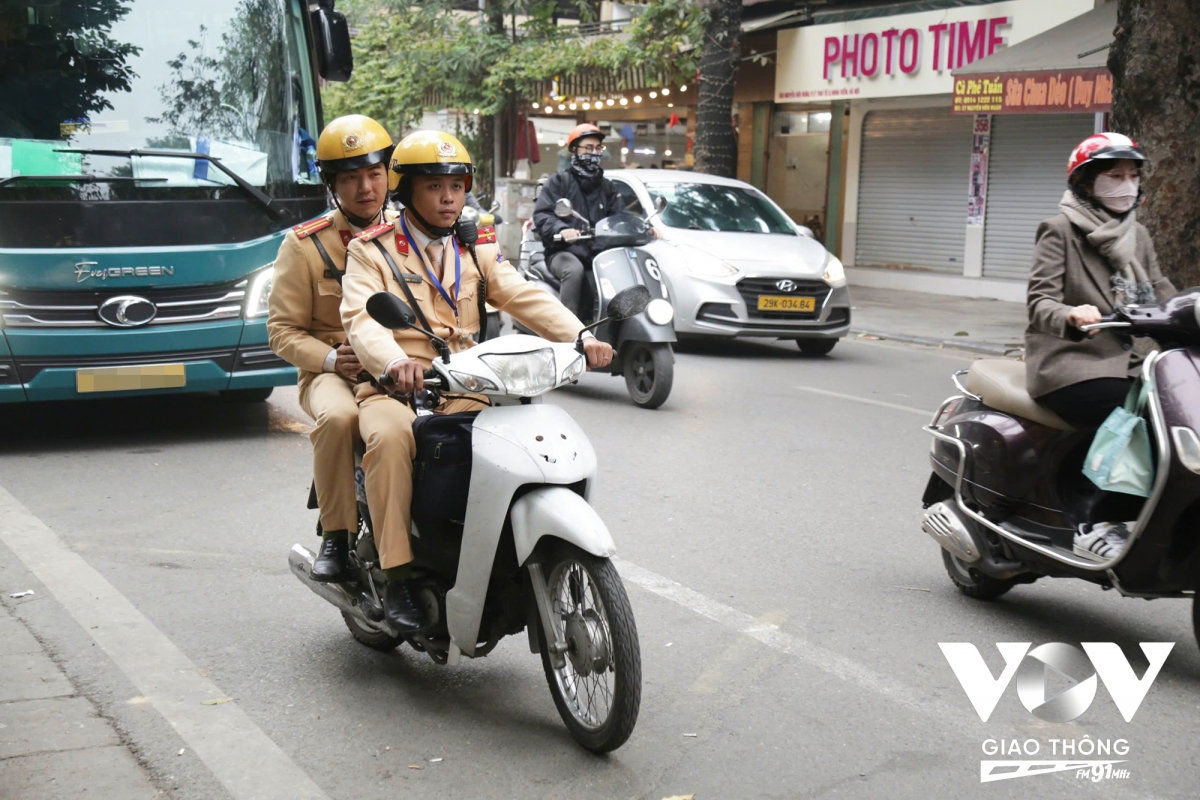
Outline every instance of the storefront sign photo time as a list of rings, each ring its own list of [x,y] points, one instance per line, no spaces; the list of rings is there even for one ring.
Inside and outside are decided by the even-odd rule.
[[[776,83],[776,102],[790,103],[830,99],[888,97],[949,93],[953,91],[952,71],[1053,27],[1093,7],[1093,0],[1016,0],[1004,2],[874,18],[781,31],[779,35],[779,66]]]

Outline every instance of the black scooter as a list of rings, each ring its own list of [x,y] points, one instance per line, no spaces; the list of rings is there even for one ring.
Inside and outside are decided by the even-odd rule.
[[[562,219],[577,218],[576,227],[584,233],[576,241],[590,241],[599,253],[593,258],[592,281],[584,281],[579,307],[592,310],[581,315],[585,324],[597,323],[614,296],[630,286],[646,286],[653,298],[643,313],[619,322],[607,322],[596,327],[595,336],[615,347],[616,355],[606,371],[615,376],[623,375],[632,398],[639,407],[651,409],[661,406],[669,396],[673,382],[674,360],[672,344],[677,341],[673,326],[673,311],[666,286],[656,261],[640,247],[654,240],[649,221],[666,207],[666,199],[661,197],[650,220],[626,213],[615,214],[598,221],[594,227],[574,209],[567,198],[556,201],[555,212]],[[544,259],[528,261],[520,265],[524,276],[558,297],[561,283],[549,270]],[[531,333],[522,326],[515,324],[517,331]]]
[[[925,430],[934,437],[931,454],[932,474],[924,494],[923,530],[939,543],[949,577],[966,596],[992,600],[1019,584],[1045,577],[1076,577],[1135,598],[1191,597],[1196,637],[1200,639],[1200,424],[1200,287],[1183,292],[1162,307],[1148,306],[1124,308],[1085,329],[1153,337],[1164,349],[1144,361],[1143,379],[1151,382],[1146,411],[1156,477],[1149,498],[1101,492],[1081,472],[1092,436],[1075,431],[1053,412],[1037,404],[1025,389],[1025,363],[1005,360],[981,360],[953,376],[960,393],[944,401]],[[1072,539],[1080,522],[1136,520],[1125,547],[1111,559],[1097,561],[1075,554]]]

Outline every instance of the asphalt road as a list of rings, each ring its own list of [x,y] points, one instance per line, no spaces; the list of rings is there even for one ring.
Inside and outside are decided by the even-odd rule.
[[[644,684],[640,721],[629,743],[609,757],[595,757],[572,744],[555,710],[539,663],[521,636],[505,640],[491,656],[447,669],[406,648],[385,656],[354,643],[336,612],[289,575],[286,553],[297,540],[315,549],[314,513],[304,509],[312,453],[294,390],[278,390],[267,404],[236,406],[201,397],[0,408],[0,485],[121,594],[329,798],[667,798],[868,798],[1037,797],[1195,798],[1200,791],[1200,659],[1185,601],[1126,599],[1079,582],[1042,580],[988,604],[962,597],[948,582],[936,547],[919,528],[920,496],[928,475],[925,418],[950,391],[949,374],[967,363],[964,354],[878,342],[845,341],[826,359],[806,359],[784,344],[692,345],[678,356],[676,386],[665,407],[652,412],[633,407],[620,380],[595,375],[553,396],[590,435],[601,462],[595,504],[615,538],[641,638]],[[995,676],[1004,664],[993,643],[1111,641],[1121,644],[1139,676],[1146,667],[1138,642],[1177,642],[1133,722],[1124,721],[1105,689],[1074,723],[1046,724],[1027,712],[1010,685],[987,724],[980,721],[939,649],[938,642],[973,642]],[[69,677],[115,724],[160,789],[180,800],[229,798],[208,767],[81,623],[32,576],[0,534],[0,590],[37,589],[14,610],[62,663]],[[1127,740],[1129,778],[1094,783],[1067,772],[979,785],[985,740],[1038,740],[1041,759],[1050,760],[1050,740],[1083,740]],[[241,756],[249,766],[260,755],[249,745]]]

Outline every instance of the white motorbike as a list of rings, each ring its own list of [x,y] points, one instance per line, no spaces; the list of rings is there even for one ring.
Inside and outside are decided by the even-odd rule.
[[[573,739],[598,754],[615,750],[630,737],[639,712],[641,688],[640,646],[634,618],[625,589],[611,560],[616,548],[607,527],[590,504],[597,477],[597,456],[583,431],[562,408],[540,402],[546,393],[577,380],[587,367],[579,342],[562,344],[527,335],[504,336],[452,355],[444,341],[418,326],[413,311],[395,295],[380,292],[368,300],[367,311],[389,329],[413,328],[429,336],[442,355],[426,374],[424,389],[407,398],[417,411],[412,541],[413,573],[426,622],[418,634],[401,635],[386,624],[381,599],[385,586],[362,482],[361,460],[356,468],[361,524],[351,542],[349,568],[341,583],[318,583],[311,578],[314,553],[297,543],[288,558],[292,572],[311,590],[338,608],[356,640],[385,652],[406,641],[441,665],[457,665],[462,657],[485,657],[502,637],[527,631],[531,652],[540,654],[553,700]],[[608,314],[619,321],[642,312],[650,298],[645,287],[633,287],[613,297]],[[491,405],[473,414],[433,415],[444,393],[482,395]]]

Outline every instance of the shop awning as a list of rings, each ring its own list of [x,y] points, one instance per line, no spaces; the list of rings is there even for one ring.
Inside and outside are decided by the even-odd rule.
[[[1117,3],[1111,2],[1072,19],[1063,24],[953,72],[954,82],[953,113],[1029,114],[1034,113],[1095,112],[1110,110],[1112,101],[1112,77],[1106,65],[1116,23]]]

